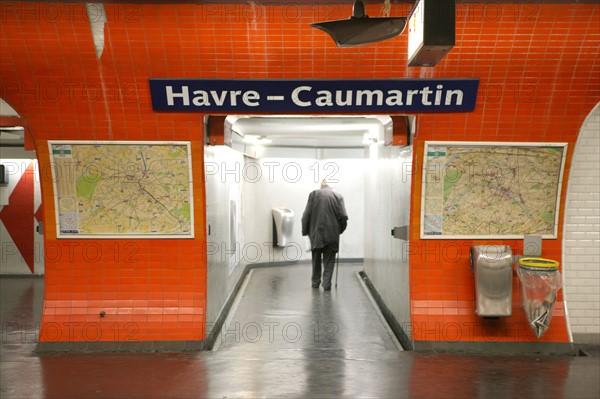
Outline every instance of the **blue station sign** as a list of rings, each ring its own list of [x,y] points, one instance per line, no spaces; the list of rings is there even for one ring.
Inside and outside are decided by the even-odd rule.
[[[475,108],[479,79],[400,79],[378,80],[271,80],[173,79],[149,79],[153,110],[158,111],[214,113],[232,112],[241,113],[347,113],[415,112],[470,112]]]

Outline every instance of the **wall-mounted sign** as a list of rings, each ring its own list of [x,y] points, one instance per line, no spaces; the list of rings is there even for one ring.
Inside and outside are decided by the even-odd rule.
[[[470,112],[475,108],[479,79],[407,79],[373,80],[222,80],[197,79],[150,79],[150,86],[153,111],[164,111],[214,113],[230,112],[241,113],[335,113],[357,112],[365,113],[430,112]]]
[[[545,238],[557,238],[561,186],[567,151],[567,143],[507,143],[485,142],[426,142],[423,159],[421,222],[421,239],[522,239],[524,235],[539,235]]]
[[[193,238],[193,200],[191,150],[189,142],[123,142],[49,141],[49,146],[54,188],[58,238]]]
[[[418,0],[409,16],[407,27],[408,27],[408,52],[407,57],[409,66],[422,66],[429,67],[434,66],[455,46],[455,0]]]

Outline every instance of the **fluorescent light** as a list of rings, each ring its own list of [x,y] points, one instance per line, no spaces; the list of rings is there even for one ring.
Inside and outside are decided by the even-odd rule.
[[[272,143],[272,140],[268,138],[262,136],[254,135],[245,135],[243,141],[248,144],[257,145],[263,145]]]
[[[370,145],[376,143],[378,141],[376,136],[371,133],[365,133],[363,136],[363,138],[362,143],[365,145]]]

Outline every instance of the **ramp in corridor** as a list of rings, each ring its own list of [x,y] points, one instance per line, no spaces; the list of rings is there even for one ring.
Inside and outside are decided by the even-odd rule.
[[[357,276],[357,272],[363,269],[362,264],[340,264],[337,289],[334,285],[330,291],[324,291],[322,287],[316,289],[311,287],[311,266],[306,264],[271,267],[253,269],[248,275],[227,320],[215,342],[214,349],[219,351],[240,350],[313,350],[326,351],[332,355],[336,351],[370,353],[369,357],[398,352],[402,349],[373,304]]]

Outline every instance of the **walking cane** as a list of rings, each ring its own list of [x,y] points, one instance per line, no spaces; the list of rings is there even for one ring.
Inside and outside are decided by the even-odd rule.
[[[339,253],[340,252],[336,253],[336,270],[335,285],[336,290],[337,288],[338,277],[339,269]]]

